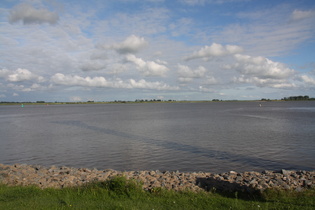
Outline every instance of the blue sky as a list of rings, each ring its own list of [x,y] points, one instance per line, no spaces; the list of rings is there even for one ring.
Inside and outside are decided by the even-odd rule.
[[[231,100],[254,100],[263,98],[278,99],[293,95],[308,95],[315,98],[315,2],[311,0],[263,0],[118,0],[98,1],[24,0],[1,0],[0,5],[0,101],[86,101],[90,100],[101,101],[148,99],[179,100],[210,100],[214,99]]]

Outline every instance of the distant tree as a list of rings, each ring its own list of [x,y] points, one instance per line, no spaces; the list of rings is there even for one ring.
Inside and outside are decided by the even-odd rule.
[[[296,96],[284,97],[283,100],[295,100],[293,101],[300,100],[309,100],[310,99],[309,96],[306,95],[304,96],[299,95],[301,96]]]

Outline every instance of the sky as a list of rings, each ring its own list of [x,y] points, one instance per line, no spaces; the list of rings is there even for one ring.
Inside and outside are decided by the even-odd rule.
[[[45,101],[50,102],[73,101],[105,101],[124,100],[133,101],[138,99],[185,100],[236,100],[279,99],[289,96],[304,95],[315,97],[315,0],[148,0],[66,0],[0,0],[0,101]]]

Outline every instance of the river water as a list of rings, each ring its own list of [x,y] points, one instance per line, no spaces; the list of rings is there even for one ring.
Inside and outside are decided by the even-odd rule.
[[[22,107],[18,106],[0,106],[0,163],[7,164],[21,163],[32,164],[95,168],[99,169],[132,170],[177,170],[185,172],[200,171],[219,173],[233,170],[238,172],[286,169],[305,170],[315,170],[315,101],[306,102],[267,102],[263,103],[255,102],[220,102],[186,103],[93,104],[71,105],[32,105]]]

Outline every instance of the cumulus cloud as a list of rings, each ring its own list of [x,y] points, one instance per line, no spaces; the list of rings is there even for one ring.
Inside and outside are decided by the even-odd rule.
[[[259,78],[268,79],[268,78],[273,79],[284,79],[288,78],[294,74],[295,72],[293,69],[287,68],[284,64],[270,60],[267,58],[261,56],[253,57],[248,55],[236,54],[234,56],[236,60],[237,61],[235,65],[230,66],[230,68],[233,68],[241,73],[241,74],[249,76],[254,76]]]
[[[293,11],[291,15],[291,20],[296,21],[297,21],[313,17],[315,17],[315,11],[313,10],[306,10],[308,11],[298,10],[297,9]]]
[[[13,71],[9,71],[5,69],[1,70],[0,71],[0,76],[5,77],[7,81],[14,82],[18,82],[30,80],[34,80],[39,82],[43,82],[44,80],[44,78],[33,73],[26,69],[18,68],[17,70]]]
[[[179,76],[179,81],[182,82],[189,82],[193,80],[195,78],[200,78],[204,76],[206,72],[206,70],[203,66],[199,66],[198,68],[194,70],[185,65],[178,64],[177,68],[178,68],[177,74],[178,72]]]
[[[243,75],[242,76],[233,78],[233,82],[238,83],[247,83],[256,85],[258,87],[263,87],[282,88],[293,88],[297,86],[297,85],[288,81],[284,79],[279,79],[265,78],[261,78],[254,76],[255,77],[250,77]]]
[[[105,77],[93,77],[95,78],[87,77],[81,77],[76,75],[74,76],[70,75],[66,75],[59,73],[57,73],[51,77],[52,82],[53,82],[56,84],[70,86],[75,86],[94,87],[109,87],[113,86],[111,82],[107,81]]]
[[[135,64],[136,65],[138,70],[146,76],[165,76],[165,75],[169,69],[164,65],[163,64],[159,64],[160,63],[164,63],[161,61],[157,61],[160,62],[158,63],[157,62],[151,61],[144,61],[143,59],[139,58],[132,54],[128,54],[127,56],[126,54],[126,60]]]
[[[31,84],[33,85],[16,84],[11,83],[6,86],[12,89],[17,91],[28,92],[34,91],[43,90],[47,89],[47,87],[44,87],[39,84],[35,83]],[[15,92],[13,95],[14,96],[18,96]]]
[[[315,86],[315,78],[313,78],[307,75],[300,75],[298,79],[298,80],[303,81],[301,82],[308,84],[306,85]]]
[[[59,73],[57,73],[51,77],[51,81],[56,84],[60,85],[71,86],[93,87],[115,88],[123,88],[128,89],[137,88],[144,89],[165,90],[177,90],[180,88],[176,87],[170,86],[162,82],[149,82],[143,79],[142,79],[138,81],[131,79],[124,81],[120,79],[115,79],[117,80],[111,81],[108,80],[104,77],[81,77],[76,75],[74,76],[70,75],[66,75]]]
[[[192,55],[185,57],[185,60],[190,60],[194,59],[203,58],[206,60],[208,60],[214,57],[219,57],[229,55],[238,54],[236,53],[240,53],[244,50],[240,47],[235,45],[228,45],[224,46],[220,44],[214,43],[212,45],[203,47],[198,51],[194,52]]]
[[[20,21],[22,21],[24,25],[29,24],[40,24],[44,23],[55,24],[58,22],[59,17],[57,14],[46,9],[37,9],[30,5],[23,3],[14,7],[10,12],[9,17],[9,21],[10,23],[14,23]]]
[[[241,75],[237,77],[237,76],[232,79],[234,83],[246,83],[253,84],[259,87],[286,88],[292,88],[298,86],[294,83],[290,81],[296,73],[294,70],[287,67],[281,63],[272,61],[267,58],[260,56],[254,57],[247,55],[237,54],[233,56],[236,60],[236,63],[233,65],[226,65],[224,69],[233,69],[239,72]]]
[[[171,86],[166,84],[162,82],[148,82],[143,79],[136,81],[130,78],[129,83],[127,86],[130,88],[136,88],[147,89],[164,90],[178,90],[179,88],[175,86]]]
[[[147,41],[142,37],[134,36],[136,35],[132,35],[128,37],[122,42],[117,44],[115,44],[110,47],[118,52],[118,53],[123,54],[131,53],[135,53],[142,49],[143,48],[148,45]]]

